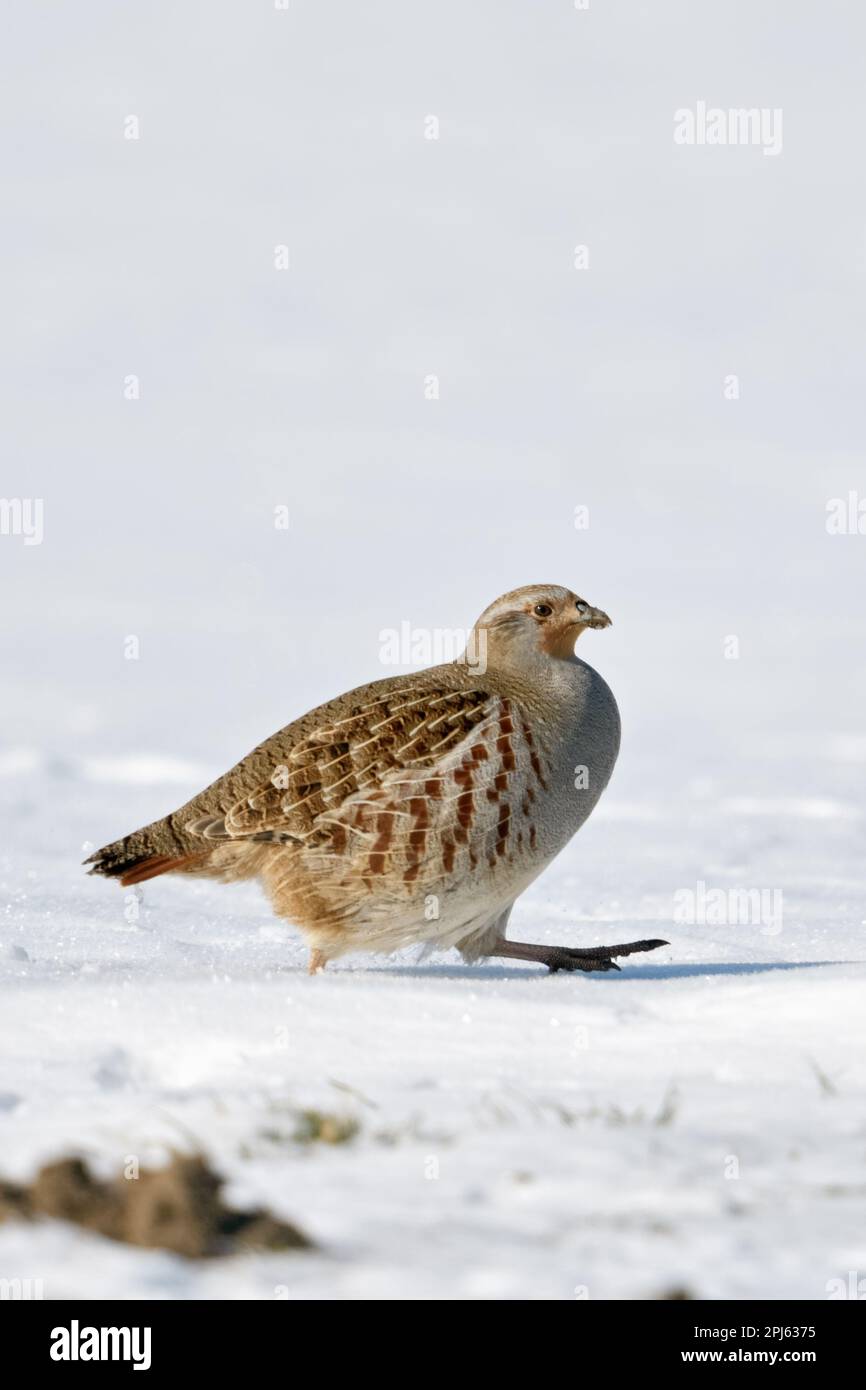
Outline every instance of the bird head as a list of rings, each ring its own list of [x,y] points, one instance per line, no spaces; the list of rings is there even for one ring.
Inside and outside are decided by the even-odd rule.
[[[477,650],[487,652],[488,660],[512,662],[527,658],[537,659],[539,655],[561,660],[573,660],[576,641],[587,628],[602,629],[612,625],[608,615],[568,589],[557,585],[530,585],[512,591],[495,600],[482,614],[475,625],[473,636]]]

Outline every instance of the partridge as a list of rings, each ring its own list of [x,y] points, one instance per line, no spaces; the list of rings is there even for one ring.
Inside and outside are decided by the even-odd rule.
[[[460,659],[421,672],[384,679],[343,694],[283,728],[177,811],[99,850],[87,860],[92,872],[132,886],[168,872],[201,875],[227,882],[259,878],[277,914],[298,926],[309,944],[311,974],[344,953],[363,950],[386,953],[414,942],[436,951],[456,946],[467,961],[493,956],[540,962],[552,970],[604,971],[617,968],[614,958],[668,944],[654,939],[606,947],[582,948],[511,941],[504,933],[513,902],[563,848],[589,815],[610,778],[620,745],[620,722],[616,702],[606,682],[574,653],[575,641],[585,630],[609,627],[609,616],[561,586],[531,585],[507,593],[484,610]]]

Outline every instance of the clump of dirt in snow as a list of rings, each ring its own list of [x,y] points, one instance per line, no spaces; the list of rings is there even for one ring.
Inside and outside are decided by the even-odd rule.
[[[194,1259],[257,1250],[309,1249],[311,1242],[294,1226],[261,1209],[245,1212],[226,1207],[221,1199],[222,1180],[200,1155],[174,1155],[167,1167],[141,1170],[138,1178],[103,1181],[93,1176],[80,1158],[64,1158],[44,1166],[28,1186],[0,1180],[0,1220],[53,1218],[70,1222],[107,1237],[136,1246],[165,1249]]]

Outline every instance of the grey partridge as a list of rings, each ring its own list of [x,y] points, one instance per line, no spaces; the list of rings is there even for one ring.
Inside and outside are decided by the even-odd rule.
[[[165,873],[195,874],[227,881],[260,878],[276,913],[299,926],[311,948],[311,973],[343,953],[362,950],[387,953],[413,942],[441,951],[455,945],[467,961],[493,956],[542,962],[551,970],[618,970],[614,958],[668,944],[654,939],[607,947],[577,948],[510,941],[504,933],[513,902],[554,858],[588,817],[609,780],[619,750],[620,722],[616,702],[604,679],[574,654],[575,640],[588,628],[607,628],[608,616],[559,585],[531,585],[507,593],[488,607],[475,625],[466,652],[456,661],[362,686],[320,706],[273,735],[179,810],[99,850],[87,862],[93,872],[131,886]]]

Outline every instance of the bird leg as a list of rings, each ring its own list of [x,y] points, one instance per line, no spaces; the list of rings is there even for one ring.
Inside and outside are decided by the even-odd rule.
[[[655,949],[670,943],[659,938],[606,947],[576,948],[512,941],[502,937],[496,941],[489,955],[521,960],[534,961],[546,965],[551,974],[560,970],[585,972],[619,970],[613,958]]]
[[[311,950],[308,966],[308,974],[313,975],[324,969],[329,958],[321,951],[317,949]]]

